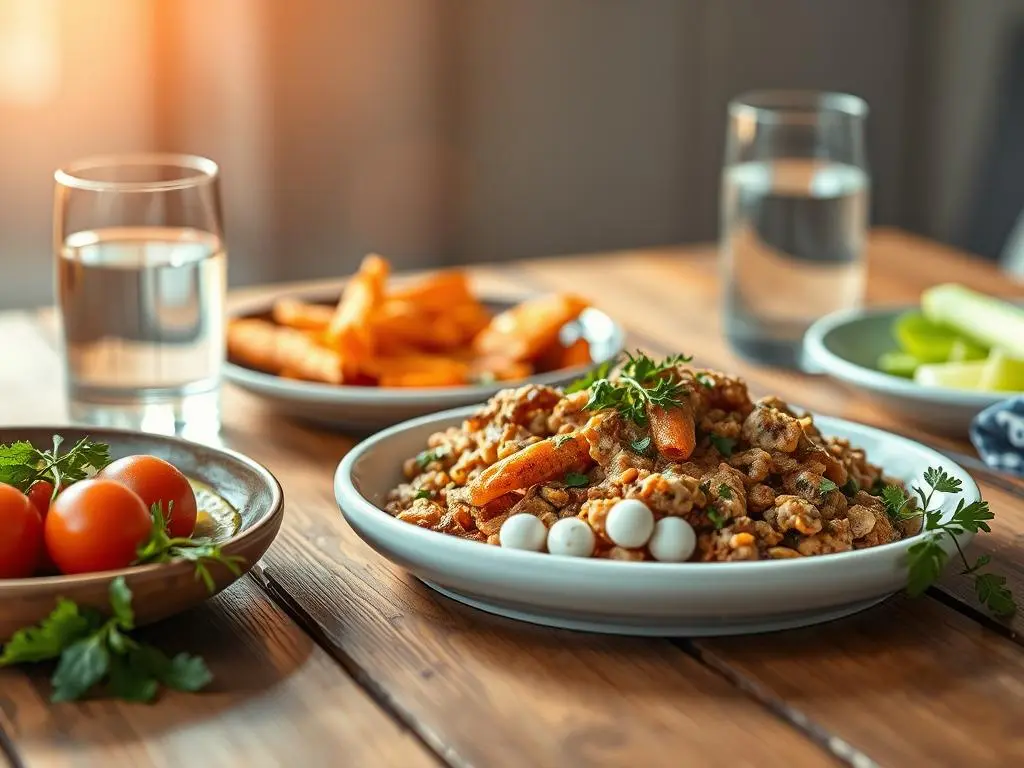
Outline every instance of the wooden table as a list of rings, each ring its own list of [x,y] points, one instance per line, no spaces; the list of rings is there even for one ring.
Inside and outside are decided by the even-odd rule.
[[[353,440],[281,419],[248,394],[227,388],[224,440],[275,471],[285,488],[287,509],[283,530],[259,569],[201,608],[143,632],[169,650],[186,649],[205,655],[217,679],[202,695],[166,693],[154,707],[99,700],[78,704],[49,705],[48,669],[0,671],[0,745],[13,765],[175,765],[530,766],[609,765],[677,766],[796,765],[1024,765],[1024,657],[1018,633],[1024,617],[1000,624],[979,613],[968,582],[954,574],[920,600],[898,596],[860,615],[814,628],[732,639],[673,640],[608,637],[539,628],[479,613],[440,597],[371,551],[345,524],[334,505],[331,483],[334,466]],[[828,379],[752,366],[736,358],[722,342],[713,248],[672,248],[553,259],[478,269],[479,282],[493,290],[572,289],[590,297],[629,326],[635,343],[656,351],[689,351],[702,364],[744,374],[756,393],[774,392],[803,406],[921,435]],[[0,423],[60,422],[65,416],[52,329],[39,314],[0,313]],[[893,231],[875,231],[870,243],[870,302],[912,302],[928,284],[954,279],[997,294],[1022,294],[1006,277],[947,248]],[[990,552],[1018,596],[1024,596],[1024,498],[978,477],[996,515],[993,531],[973,548]]]

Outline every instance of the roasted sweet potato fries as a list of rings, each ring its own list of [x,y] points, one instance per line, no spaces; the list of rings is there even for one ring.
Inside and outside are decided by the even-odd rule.
[[[228,323],[228,353],[233,362],[281,376],[324,383],[389,387],[441,387],[523,379],[537,372],[589,363],[591,351],[585,339],[564,340],[560,330],[577,319],[588,303],[572,294],[556,294],[528,300],[494,316],[472,293],[467,276],[461,271],[442,272],[413,283],[388,289],[388,261],[377,255],[369,255],[345,288],[336,308],[285,297],[274,303],[270,318],[239,318]]]

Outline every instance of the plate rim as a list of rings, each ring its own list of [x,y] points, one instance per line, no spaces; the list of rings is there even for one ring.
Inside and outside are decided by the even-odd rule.
[[[220,543],[228,555],[243,547],[247,541],[270,534],[267,548],[274,539],[283,519],[284,507],[284,493],[281,484],[269,469],[247,455],[229,448],[200,443],[180,437],[112,427],[96,427],[80,424],[20,424],[0,427],[0,442],[4,442],[6,436],[20,431],[37,430],[59,434],[71,430],[98,435],[118,435],[149,438],[185,447],[198,446],[204,450],[223,454],[256,472],[271,490],[270,510],[251,525]],[[165,563],[152,563],[117,569],[77,574],[62,574],[9,579],[0,579],[0,593],[17,591],[20,596],[37,592],[52,593],[63,587],[76,588],[108,582],[120,576],[130,579],[159,574],[165,575],[194,568],[194,564],[184,560]],[[256,564],[256,560],[245,564],[244,573]]]

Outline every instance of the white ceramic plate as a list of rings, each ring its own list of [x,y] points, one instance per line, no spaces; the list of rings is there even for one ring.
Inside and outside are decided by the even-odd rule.
[[[913,539],[858,551],[792,560],[722,563],[641,563],[575,558],[504,549],[427,530],[396,520],[381,509],[389,490],[401,480],[401,462],[421,451],[431,433],[459,423],[475,409],[465,408],[413,420],[388,429],[357,445],[340,463],[335,476],[335,495],[345,518],[359,535],[385,557],[407,569],[442,594],[488,612],[545,625],[609,633],[666,636],[723,635],[767,631],[818,623],[850,614],[880,602],[906,584],[905,554]],[[963,469],[935,451],[914,442],[872,428],[833,418],[815,417],[822,433],[845,437],[866,449],[871,460],[882,464],[890,475],[917,482],[929,466],[939,466],[962,482],[967,503],[980,497],[977,486]],[[943,509],[950,516],[955,505],[951,496]],[[952,541],[943,543],[952,554]]]
[[[915,423],[930,431],[966,438],[973,417],[989,406],[1017,393],[993,393],[925,386],[908,379],[879,371],[875,366],[880,354],[899,348],[890,331],[894,318],[911,308],[897,308],[845,310],[822,317],[810,327],[804,338],[805,354],[811,366],[862,390],[894,415]]]
[[[582,335],[590,344],[592,359],[590,364],[539,374],[518,382],[510,381],[486,385],[443,388],[390,388],[330,385],[286,379],[229,362],[224,367],[225,378],[236,385],[260,396],[285,413],[340,429],[364,433],[385,427],[413,417],[455,407],[483,402],[501,389],[530,382],[555,386],[568,383],[582,376],[593,367],[619,354],[624,348],[625,331],[601,310],[590,308],[583,312],[578,322],[568,326],[562,331],[572,335]],[[272,302],[265,302],[236,313],[234,317],[269,317]],[[332,295],[298,295],[293,297],[312,302],[336,303],[338,297],[336,289]],[[513,301],[484,299],[484,303],[495,313],[514,305]]]

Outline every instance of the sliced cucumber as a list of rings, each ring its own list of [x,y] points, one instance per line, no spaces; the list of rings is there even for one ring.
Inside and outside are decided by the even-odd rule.
[[[1024,309],[1004,301],[976,292],[958,284],[943,284],[927,290],[922,294],[922,307],[928,320],[934,323],[945,325],[988,347],[1002,349],[1015,357],[1024,359]]]
[[[882,354],[879,358],[878,362],[878,366],[881,371],[892,375],[910,378],[913,378],[914,374],[920,363],[918,359],[912,355],[901,351],[891,351]]]
[[[1024,391],[1024,360],[1011,357],[1002,351],[997,349],[992,352],[985,364],[985,368],[979,384],[980,388],[991,391],[1018,392]]]
[[[926,386],[973,390],[978,389],[986,370],[988,361],[970,361],[972,362],[954,363],[924,364],[919,366],[914,375],[914,382]]]

